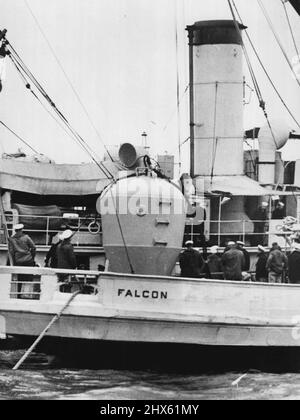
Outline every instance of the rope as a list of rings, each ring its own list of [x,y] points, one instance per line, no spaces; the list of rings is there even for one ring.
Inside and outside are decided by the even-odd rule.
[[[190,86],[189,84],[188,84],[185,89],[180,98],[178,103],[176,107],[177,108],[173,110],[170,116],[167,121],[167,122],[164,126],[163,131],[166,131],[175,114],[176,113],[178,108],[178,104],[181,105],[183,99],[186,94],[187,93]]]
[[[211,178],[211,184],[213,179],[214,173],[214,169],[216,157],[217,149],[217,142],[218,140],[216,136],[217,118],[217,114],[218,94],[218,82],[216,82],[215,85],[215,97],[214,116],[214,122],[213,141],[212,161]]]
[[[70,124],[66,118],[59,109],[58,109],[53,101],[44,90],[43,88],[30,71],[26,66],[15,50],[9,42],[10,48],[11,48],[14,54],[10,53],[10,57],[25,84],[27,89],[29,89],[35,97],[42,105],[45,110],[45,108],[40,100],[37,96],[32,90],[30,85],[24,76],[22,70],[26,75],[33,83],[39,91],[40,93],[50,105],[61,121],[65,124],[75,140],[81,147],[90,157],[103,173],[105,177],[113,179],[113,176],[107,168],[105,168],[103,164],[99,162],[100,160],[99,156],[97,161],[94,157],[94,151],[90,147],[84,140],[76,131]],[[55,122],[57,120],[54,118]]]
[[[101,136],[87,110],[75,88],[67,74],[63,66],[50,42],[42,28],[38,20],[30,6],[27,0],[24,0],[24,2],[29,11],[33,18],[36,24],[45,40],[57,63],[64,75],[69,85],[78,101],[90,123],[96,134],[101,143],[103,144],[106,151],[108,155],[113,163],[113,159]]]
[[[282,0],[283,7],[284,9],[288,24],[291,34],[295,49],[297,56],[300,58],[299,50],[297,44],[295,36],[291,23],[288,12],[286,5],[286,1],[284,0]]]
[[[266,103],[263,98],[258,82],[256,77],[245,45],[243,39],[242,35],[241,30],[237,21],[236,16],[234,12],[233,7],[231,3],[231,0],[228,0],[229,7],[237,30],[240,37],[242,46],[247,62],[248,66],[253,82],[255,89],[259,102],[260,107],[262,110],[266,119],[269,128],[271,133],[274,144],[277,151],[277,144],[274,132],[270,122],[268,114],[266,110]],[[284,167],[284,163],[281,158],[281,162],[283,169]],[[276,186],[275,191],[276,191],[279,185],[279,182]]]
[[[72,140],[74,140],[73,136],[71,134],[62,124],[49,110],[40,99],[32,89],[30,84],[23,74],[20,68],[15,60],[11,54],[9,54],[9,57],[15,66],[20,76],[20,77],[24,84],[26,88],[27,89],[31,92],[34,97],[48,114]]]
[[[275,29],[273,24],[261,0],[257,0],[260,7],[264,15],[273,34],[290,68],[292,72],[295,77],[296,81],[300,88],[300,79],[299,81],[298,76],[296,73],[291,62],[290,61],[288,56]]]
[[[181,152],[181,130],[180,109],[180,90],[179,69],[179,64],[178,57],[179,53],[178,36],[178,29],[177,8],[177,0],[176,0],[175,5],[175,33],[176,55],[176,74],[177,96],[177,114],[178,144],[179,168],[179,172],[181,172],[182,159]]]
[[[28,357],[36,347],[54,323],[61,317],[63,313],[79,293],[81,293],[81,290],[79,290],[72,294],[72,295],[67,302],[63,307],[54,317],[46,327],[40,334],[38,338],[36,339],[32,345],[13,368],[13,370],[18,370],[18,369]]]
[[[280,100],[288,112],[291,117],[300,129],[300,124],[286,103],[278,90],[275,85],[265,67],[256,49],[248,32],[245,28],[245,32],[249,42],[261,66],[271,85],[278,96]],[[233,0],[233,5],[240,20],[243,25],[243,21],[235,3],[235,1]]]
[[[116,182],[114,175],[100,162],[94,158],[95,153],[92,149],[77,132],[73,128],[68,121],[60,111],[37,80],[26,66],[25,64],[15,50],[8,41],[7,41],[15,55],[14,59],[15,58],[18,64],[25,73],[35,85],[40,92],[48,102],[58,116],[63,122],[67,127],[73,135],[75,140],[88,154],[99,169],[103,172],[106,177],[111,178]],[[36,18],[35,19],[43,35],[47,41],[54,55],[65,75],[78,99],[85,111],[88,117],[89,117],[88,113],[75,89],[69,79],[61,64],[55,54],[50,44],[42,30]],[[115,206],[116,216],[120,231],[128,260],[131,269],[132,275],[134,272],[125,240],[119,216],[116,205]],[[97,131],[94,125],[93,126],[97,133],[100,140],[104,145],[105,149],[111,160],[113,163],[113,159],[101,137]],[[25,2],[29,8],[31,10],[28,4],[25,0]],[[91,123],[93,124],[91,119],[89,118]],[[106,176],[108,172],[109,176]]]
[[[40,153],[36,150],[27,142],[17,134],[11,129],[2,121],[0,121],[0,124],[3,126],[12,134],[17,138],[29,148],[36,154],[38,154]]]
[[[128,261],[131,273],[131,274],[135,274],[135,273],[131,260],[129,253],[129,252],[125,239],[123,231],[121,224],[120,218],[118,213],[117,210],[116,204],[114,198],[112,194],[112,190],[110,188],[110,192],[115,210],[116,211],[117,221],[122,239],[123,244],[125,249],[126,256]],[[116,184],[116,181],[113,183]]]

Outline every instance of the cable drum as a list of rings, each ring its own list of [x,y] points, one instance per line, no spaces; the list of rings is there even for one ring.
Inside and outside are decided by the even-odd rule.
[[[88,226],[88,229],[89,233],[96,235],[100,233],[101,231],[101,226],[99,222],[95,221],[91,222]]]

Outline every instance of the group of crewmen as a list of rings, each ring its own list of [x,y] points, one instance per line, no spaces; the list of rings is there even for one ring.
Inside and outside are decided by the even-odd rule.
[[[227,245],[223,254],[219,254],[219,247],[215,246],[211,247],[209,256],[205,259],[198,250],[194,249],[194,245],[193,241],[187,241],[185,245],[186,249],[180,254],[180,260],[181,276],[188,278],[199,278],[203,277],[215,279],[219,279],[239,281],[252,279],[249,273],[250,267],[250,254],[245,248],[245,244],[240,241],[236,242],[230,241]],[[274,243],[270,251],[261,245],[258,246],[258,258],[256,264],[256,282],[262,282],[277,283],[286,282],[287,277],[289,283],[300,283],[300,241],[294,243],[291,251],[288,256],[283,252],[278,244]],[[77,269],[77,263],[75,254],[71,239],[74,234],[70,229],[65,229],[59,233],[53,238],[52,245],[45,259],[45,267],[64,269]],[[9,238],[9,254],[12,260],[13,265],[30,267],[37,266],[35,261],[36,247],[29,235],[25,234],[23,224],[18,224],[14,226],[15,234]]]
[[[250,270],[250,256],[243,243],[239,242],[236,243],[232,241],[228,242],[226,249],[221,256],[218,252],[220,247],[216,246],[211,247],[209,256],[205,260],[200,252],[195,249],[193,241],[187,241],[185,245],[186,249],[181,253],[179,261],[181,270],[181,276],[193,278],[205,277],[217,279],[234,280],[243,280],[243,273]]]
[[[250,272],[250,254],[245,248],[245,244],[240,241],[236,242],[230,241],[227,245],[223,254],[219,254],[219,246],[214,246],[210,248],[210,255],[205,259],[198,250],[194,249],[194,245],[193,241],[187,241],[185,245],[186,249],[181,253],[179,262],[181,270],[181,276],[188,278],[204,278],[219,279],[237,281],[248,281],[253,279]],[[269,252],[261,245],[258,246],[258,257],[256,262],[255,279],[256,282],[283,283],[281,282],[300,283],[300,243],[295,243],[291,252],[287,255],[283,252],[278,244],[275,242]]]
[[[64,229],[53,238],[52,244],[45,260],[45,267],[64,269],[74,269],[77,267],[77,263],[71,239],[74,233],[69,229]],[[9,238],[9,254],[12,260],[12,264],[15,266],[25,266],[30,267],[37,266],[35,260],[36,250],[36,246],[30,236],[24,233],[24,224],[18,224],[14,226],[15,234]]]

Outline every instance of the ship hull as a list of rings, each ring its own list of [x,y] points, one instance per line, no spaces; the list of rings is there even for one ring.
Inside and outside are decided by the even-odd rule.
[[[295,339],[298,333],[294,326],[237,324],[203,321],[187,321],[172,319],[164,320],[160,318],[156,319],[148,317],[148,319],[136,317],[122,317],[118,316],[110,317],[108,313],[107,316],[98,316],[62,315],[59,321],[55,323],[47,333],[47,336],[62,339],[82,340],[138,343],[177,344],[222,347],[298,347],[300,352],[300,341]],[[6,321],[6,334],[13,336],[38,336],[50,322],[54,314],[11,311],[1,311],[1,315]]]
[[[126,274],[89,272],[85,274],[94,278],[94,294],[79,294],[65,309],[60,318],[51,326],[41,343],[41,348],[45,345],[47,351],[64,355],[70,352],[73,358],[76,348],[82,356],[86,349],[92,349],[93,354],[103,354],[108,347],[123,348],[136,349],[143,349],[143,360],[147,363],[153,356],[158,366],[161,360],[159,356],[162,352],[154,349],[168,349],[167,353],[171,354],[173,350],[177,356],[182,351],[191,351],[193,355],[201,355],[206,360],[203,350],[211,349],[208,354],[234,354],[232,360],[238,360],[237,355],[244,361],[245,356],[249,362],[254,353],[254,361],[261,359],[256,354],[295,354],[294,368],[298,366],[297,361],[300,356],[300,285],[266,284],[166,277],[130,275]],[[45,269],[0,267],[0,334],[21,338],[30,345],[69,300],[72,292],[61,292],[55,270]],[[36,279],[40,278],[40,292],[33,300],[28,295],[16,297],[12,290],[14,286],[12,280],[16,275],[33,272]],[[290,360],[288,355],[276,359],[285,361]],[[77,271],[69,275],[84,275]],[[108,351],[108,355],[117,353]],[[249,365],[256,367],[256,363]]]

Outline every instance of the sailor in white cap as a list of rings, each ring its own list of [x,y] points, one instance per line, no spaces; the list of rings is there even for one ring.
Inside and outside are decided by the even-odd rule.
[[[193,247],[194,246],[194,242],[191,240],[189,240],[185,242],[185,245],[187,248],[191,246]]]
[[[224,276],[225,280],[231,280],[240,281],[244,279],[242,274],[245,261],[243,253],[241,250],[237,249],[237,244],[231,240],[228,244],[228,250],[223,254],[222,259],[222,263]]]
[[[223,279],[223,269],[221,260],[221,256],[218,254],[219,250],[219,246],[212,246],[210,249],[210,254],[208,257],[208,261],[207,261],[210,277],[210,278],[215,279]]]
[[[190,278],[199,278],[204,268],[205,263],[199,251],[193,248],[194,243],[191,239],[185,242],[186,248],[180,255],[179,261],[181,270],[181,277]]]
[[[22,224],[16,224],[13,228],[15,233],[9,240],[9,251],[13,261],[13,264],[17,266],[36,266],[35,261],[36,247],[33,241],[28,235],[23,233],[24,225]]]
[[[227,245],[228,245],[229,248],[234,247],[236,246],[236,242],[232,241],[229,241]]]
[[[268,254],[266,248],[259,244],[258,249],[258,259],[256,263],[256,282],[260,282],[267,283],[268,281],[268,275],[267,266]]]
[[[61,235],[61,242],[57,247],[57,268],[66,269],[76,269],[77,265],[76,257],[74,251],[73,245],[71,243],[71,239],[74,233],[70,230],[65,230]]]
[[[65,230],[60,236],[63,241],[65,240],[69,240],[73,235],[73,232],[69,229],[67,230]]]
[[[24,225],[22,224],[17,224],[13,226],[13,228],[15,232],[20,231],[24,229]]]
[[[63,232],[58,232],[54,237],[52,241],[52,244],[45,258],[45,267],[57,268],[57,248],[58,246],[61,242],[63,240],[62,235]]]
[[[285,206],[283,202],[279,201],[276,206],[275,209],[272,214],[272,219],[275,220],[281,220],[285,218]]]
[[[245,243],[241,241],[237,241],[237,249],[238,249],[242,251],[244,255],[245,263],[243,267],[243,270],[247,272],[250,270],[250,256],[249,252],[245,249]]]

